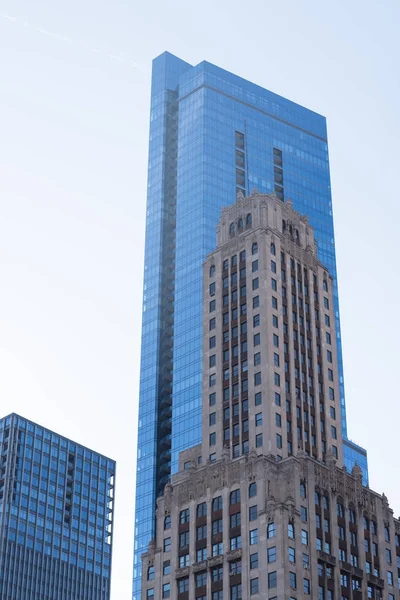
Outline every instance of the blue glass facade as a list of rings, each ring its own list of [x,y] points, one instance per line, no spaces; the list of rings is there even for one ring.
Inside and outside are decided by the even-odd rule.
[[[139,600],[140,580],[140,558],[153,534],[154,502],[167,480],[170,470],[176,470],[179,452],[201,441],[202,264],[204,259],[216,246],[216,227],[222,207],[234,202],[239,188],[248,194],[256,187],[262,194],[274,191],[283,199],[291,197],[296,211],[307,215],[315,230],[320,260],[327,266],[335,281],[336,325],[339,360],[343,435],[347,436],[333,222],[326,121],[322,116],[206,62],[192,66],[165,52],[153,64],[145,259],[144,296],[139,419],[133,598]],[[364,481],[368,481],[365,451],[348,441],[345,445],[345,464],[351,469],[356,461],[364,470]]]
[[[5,600],[47,600],[62,599],[109,600],[112,550],[115,462],[17,415],[13,414],[0,420],[0,443],[2,460],[0,486],[0,597]]]

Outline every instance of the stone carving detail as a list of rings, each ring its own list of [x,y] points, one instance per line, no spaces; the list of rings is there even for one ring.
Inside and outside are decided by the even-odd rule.
[[[195,478],[195,482],[194,485],[195,489],[195,493],[197,498],[205,495],[206,493],[206,489],[207,487],[206,482],[202,474],[200,476]]]
[[[266,512],[267,522],[271,522],[274,521],[274,517],[276,508],[276,502],[272,499],[267,501],[266,508]]]
[[[180,578],[189,576],[190,570],[190,568],[188,567],[182,567],[184,568],[180,568],[176,569],[175,573],[177,578]]]
[[[240,464],[236,462],[237,463],[231,463],[228,467],[228,481],[230,486],[235,483],[240,482]]]
[[[295,503],[294,499],[292,497],[288,497],[285,503],[285,505],[288,511],[288,517],[290,522],[293,522],[295,518],[296,514]]]
[[[253,450],[248,454],[247,458],[247,462],[248,480],[251,481],[255,479],[256,471],[256,464],[257,456],[256,452]]]
[[[226,560],[229,561],[235,560],[241,558],[242,554],[242,549],[236,549],[226,553]]]
[[[165,514],[169,514],[170,513],[172,500],[173,488],[171,484],[167,483],[164,489],[164,502]]]
[[[383,516],[385,520],[385,521],[389,521],[391,515],[391,511],[389,507],[389,504],[388,499],[384,493],[382,495],[382,506]]]
[[[200,561],[202,562],[198,562],[192,565],[192,568],[193,572],[196,572],[204,570],[207,568],[207,562],[205,561]]]
[[[178,505],[180,505],[189,501],[189,484],[188,482],[184,482],[179,485],[178,490]]]
[[[223,555],[219,555],[217,556],[208,558],[208,563],[209,567],[212,567],[222,563],[224,558]]]

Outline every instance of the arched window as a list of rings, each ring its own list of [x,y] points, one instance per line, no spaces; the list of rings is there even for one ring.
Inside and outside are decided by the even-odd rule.
[[[243,220],[241,217],[238,221],[238,230],[242,230],[243,228]]]
[[[235,233],[235,225],[236,224],[232,223],[230,225],[229,231],[230,235],[234,235]]]
[[[209,276],[212,277],[215,273],[215,265],[211,265],[210,268],[209,272]]]
[[[256,482],[254,482],[249,485],[249,498],[254,497],[257,495],[257,486]]]
[[[286,221],[284,220],[282,220],[282,231],[285,232],[286,230]]]
[[[256,254],[258,251],[258,245],[255,241],[252,245],[252,255]]]
[[[297,228],[296,231],[296,240],[299,240],[299,232]]]
[[[249,214],[247,214],[246,219],[246,227],[250,227],[252,224],[252,216],[249,212]]]
[[[306,498],[306,486],[304,482],[301,482],[300,485],[300,495],[302,498]]]
[[[276,251],[275,244],[273,243],[271,243],[270,247],[270,251],[272,255],[276,255]]]
[[[354,524],[357,524],[357,514],[354,505],[350,504],[349,507],[349,521]]]
[[[323,289],[324,291],[328,291],[328,284],[326,280],[324,280],[323,283]]]
[[[234,505],[240,503],[240,489],[236,489],[230,493],[230,505]]]
[[[149,581],[154,580],[155,570],[154,571],[154,566],[150,566],[148,567],[147,576],[147,580]]]
[[[384,528],[384,538],[386,542],[389,542],[390,540],[390,536],[389,529],[386,525]]]
[[[164,530],[166,530],[171,529],[171,516],[167,515],[164,520]]]
[[[291,235],[293,234],[293,228],[291,224],[289,227],[290,236]]]

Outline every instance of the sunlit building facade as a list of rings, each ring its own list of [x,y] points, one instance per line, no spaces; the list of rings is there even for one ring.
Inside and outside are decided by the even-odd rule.
[[[318,247],[318,258],[329,271],[333,279],[334,332],[339,373],[338,392],[340,396],[344,460],[349,470],[357,463],[363,469],[364,483],[368,480],[366,451],[348,440],[346,419],[332,205],[326,123],[325,117],[207,62],[193,66],[168,53],[164,53],[153,61],[150,128],[140,382],[133,586],[133,599],[140,600],[141,555],[154,533],[154,501],[177,468],[179,452],[201,441],[202,341],[202,264],[207,254],[216,248],[215,230],[222,208],[233,203],[239,190],[247,196],[255,187],[262,193],[274,192],[283,203],[290,196],[296,210],[307,216],[314,229]]]

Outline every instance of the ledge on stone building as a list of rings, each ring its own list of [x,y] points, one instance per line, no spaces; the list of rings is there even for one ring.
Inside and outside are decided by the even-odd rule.
[[[336,559],[334,556],[327,553],[323,551],[319,550],[318,553],[318,555],[319,559],[327,563],[332,566],[336,566]]]

